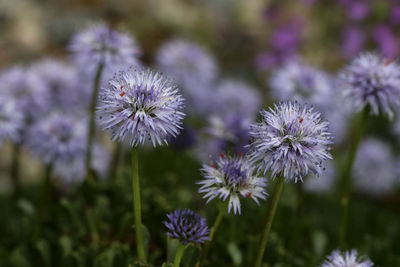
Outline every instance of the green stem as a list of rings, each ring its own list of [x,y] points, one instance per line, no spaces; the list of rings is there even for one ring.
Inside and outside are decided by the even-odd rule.
[[[204,264],[212,241],[216,231],[218,228],[226,212],[227,205],[221,205],[220,209],[219,207],[219,212],[217,216],[213,226],[212,227],[209,235],[209,239],[205,244],[203,249],[198,267],[202,267]]]
[[[259,248],[257,254],[255,265],[256,267],[260,267],[261,266],[264,253],[268,239],[270,231],[274,218],[280,197],[281,193],[283,189],[284,181],[284,177],[280,175],[276,179],[276,180],[271,200],[267,214],[266,222],[264,230],[261,237],[260,242]]]
[[[45,166],[45,170],[42,188],[41,197],[41,214],[43,215],[46,210],[53,200],[52,199],[51,180],[51,176],[53,164],[51,163],[50,163]]]
[[[12,159],[10,173],[11,180],[13,187],[13,192],[14,196],[18,196],[19,192],[19,168],[20,162],[21,146],[18,144],[13,144],[12,153]]]
[[[183,244],[179,242],[179,243],[176,253],[173,266],[175,267],[179,267],[180,265],[181,260],[184,253],[185,248],[186,250],[186,245],[183,245]]]
[[[89,110],[88,132],[87,135],[87,145],[85,157],[85,177],[88,179],[93,179],[93,178],[90,174],[91,172],[90,167],[92,156],[92,151],[93,141],[95,134],[95,108],[96,110],[98,96],[100,81],[104,65],[105,64],[101,63],[98,66],[94,79],[93,85],[92,94]]]
[[[140,187],[138,169],[138,150],[135,148],[133,148],[132,155],[132,178],[133,200],[133,208],[135,224],[136,239],[137,247],[137,252],[140,262],[146,262],[146,257],[144,249],[143,235],[142,230],[141,205],[140,192]]]
[[[341,191],[342,195],[340,200],[341,210],[340,224],[339,233],[339,247],[343,249],[345,248],[347,232],[348,221],[349,205],[351,189],[351,174],[358,148],[368,120],[369,109],[365,108],[360,115],[358,123],[356,123],[355,132],[353,137],[353,141],[351,144],[349,153],[343,169],[341,183]]]

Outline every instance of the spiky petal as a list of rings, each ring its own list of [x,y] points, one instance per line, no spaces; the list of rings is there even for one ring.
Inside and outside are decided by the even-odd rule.
[[[264,174],[270,171],[273,178],[279,175],[283,175],[286,181],[294,180],[295,182],[300,181],[311,172],[318,175],[322,171],[323,161],[331,158],[329,151],[332,143],[330,134],[328,131],[328,123],[320,119],[320,113],[309,107],[300,105],[296,102],[283,102],[275,105],[267,111],[263,110],[260,112],[261,116],[261,122],[250,125],[250,135],[251,141],[249,147],[250,159]]]
[[[112,131],[112,139],[119,141],[127,140],[131,146],[137,146],[150,140],[153,146],[167,144],[167,140],[171,136],[175,137],[179,132],[181,121],[185,115],[181,111],[183,107],[183,98],[178,92],[177,87],[169,80],[158,73],[147,70],[130,70],[121,72],[113,79],[109,82],[109,86],[101,90],[97,111],[100,125],[106,130]]]
[[[353,249],[354,250],[348,251],[346,251],[342,252],[338,250],[333,251],[327,258],[320,266],[321,267],[373,267],[374,265],[367,257],[363,256],[359,256],[357,251]]]
[[[209,239],[209,229],[205,218],[200,217],[200,215],[189,209],[185,209],[183,210],[175,210],[174,212],[167,214],[168,220],[163,222],[168,229],[167,236],[174,238],[179,239],[182,244],[193,243],[203,243]]]
[[[267,195],[265,188],[267,184],[267,179],[260,177],[255,174],[255,168],[251,165],[246,157],[238,156],[232,156],[221,154],[220,158],[214,163],[210,165],[204,164],[201,169],[204,179],[196,183],[201,185],[199,192],[204,194],[203,198],[207,198],[207,203],[217,197],[225,201],[229,198],[228,213],[233,209],[234,214],[241,213],[240,197],[251,198],[259,205],[259,199],[265,200]]]

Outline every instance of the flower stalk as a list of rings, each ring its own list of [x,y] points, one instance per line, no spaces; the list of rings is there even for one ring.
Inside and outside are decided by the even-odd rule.
[[[283,187],[284,183],[284,177],[280,174],[276,179],[276,180],[273,192],[271,197],[271,201],[269,207],[266,219],[265,227],[260,240],[260,243],[256,258],[255,265],[253,266],[259,267],[261,266],[264,253],[269,236],[270,231],[274,218]]]

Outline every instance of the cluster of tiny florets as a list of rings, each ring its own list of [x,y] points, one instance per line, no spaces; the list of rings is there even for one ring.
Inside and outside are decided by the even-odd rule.
[[[182,244],[195,243],[203,243],[209,239],[209,229],[205,218],[200,217],[200,215],[189,209],[183,210],[177,210],[167,215],[169,221],[164,221],[164,225],[168,228],[167,236],[178,239]]]
[[[374,265],[369,259],[364,256],[359,256],[357,251],[355,250],[340,252],[339,250],[335,250],[327,257],[326,261],[325,261],[319,266],[322,267],[373,267]]]
[[[255,173],[255,169],[250,163],[247,158],[239,155],[237,156],[230,156],[223,154],[221,154],[218,160],[210,165],[204,163],[201,169],[204,179],[196,183],[201,185],[199,192],[204,194],[203,198],[206,198],[208,202],[217,197],[225,201],[229,198],[228,209],[228,213],[233,209],[234,214],[241,214],[240,196],[253,199],[259,205],[259,199],[266,199],[267,194],[265,190],[267,183],[266,178],[257,176]]]
[[[131,70],[120,72],[116,77],[109,82],[109,86],[101,91],[97,111],[100,125],[106,130],[112,131],[112,139],[120,141],[127,140],[131,146],[135,146],[143,144],[149,140],[155,146],[165,144],[170,136],[175,137],[179,132],[181,121],[185,115],[180,111],[183,107],[183,98],[178,92],[177,87],[169,80],[157,73],[146,70]]]
[[[307,176],[310,172],[318,175],[322,172],[324,160],[331,159],[329,151],[332,143],[330,134],[328,131],[328,123],[322,120],[320,113],[309,107],[300,105],[296,102],[283,102],[274,106],[267,111],[261,111],[261,122],[250,125],[250,136],[249,155],[252,162],[257,165],[259,170],[265,173],[270,171],[273,178],[281,174],[287,180],[302,181],[303,177]]]

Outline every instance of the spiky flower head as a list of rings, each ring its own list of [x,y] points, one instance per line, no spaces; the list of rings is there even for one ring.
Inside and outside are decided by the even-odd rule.
[[[29,128],[26,137],[26,141],[27,145],[35,155],[39,157],[46,164],[54,163],[58,161],[68,161],[80,155],[84,154],[86,145],[86,131],[85,122],[74,117],[65,114],[55,113],[46,118],[38,121]]]
[[[252,162],[257,166],[259,171],[267,172],[270,171],[273,178],[280,174],[287,180],[302,181],[309,173],[320,174],[323,168],[323,162],[331,157],[329,150],[332,143],[330,134],[328,131],[328,123],[322,120],[320,113],[314,110],[314,108],[300,105],[296,102],[283,102],[275,105],[267,111],[263,110],[260,112],[261,116],[261,122],[250,125],[250,136],[249,155]]]
[[[359,56],[350,63],[342,72],[340,76],[341,84],[344,94],[358,111],[367,106],[370,107],[371,113],[376,115],[382,113],[390,117],[389,118],[393,117],[393,111],[399,108],[400,104],[400,66],[395,62],[372,53],[364,53]]]
[[[298,61],[290,61],[273,73],[269,81],[269,87],[271,88],[271,92],[274,98],[280,101],[296,100],[302,103],[310,103],[316,105],[321,105],[326,103],[331,98],[327,97],[332,93],[332,82],[329,76],[322,71]]]
[[[357,251],[353,249],[354,250],[348,251],[346,251],[342,252],[338,250],[333,251],[327,258],[320,266],[321,267],[371,267],[375,265],[366,257],[364,256],[359,256]]]
[[[84,70],[94,70],[101,62],[105,65],[115,65],[120,66],[137,65],[137,57],[140,52],[134,40],[129,35],[114,30],[105,25],[99,24],[85,29],[73,36],[68,48],[72,54],[73,60]]]
[[[207,225],[206,219],[200,216],[200,215],[189,209],[182,210],[175,210],[174,212],[167,214],[168,220],[163,222],[168,229],[167,235],[172,238],[178,239],[182,244],[195,243],[203,243],[209,239],[209,229]]]
[[[373,196],[379,196],[384,195],[392,191],[394,187],[396,178],[395,171],[395,159],[389,145],[379,139],[367,138],[361,143],[357,153],[353,168],[353,174],[354,178],[353,180],[355,189],[366,194]]]
[[[200,45],[186,40],[176,39],[177,40],[172,40],[162,45],[157,54],[156,61],[157,59],[157,64],[162,71],[168,74],[171,78],[175,79],[180,83],[190,83],[198,81],[206,81],[208,82],[214,80],[218,73],[218,68],[214,58]]]
[[[16,102],[8,97],[0,94],[0,146],[4,140],[9,140],[15,142],[19,142],[21,137],[21,131],[25,124],[24,119],[24,115],[22,111],[18,107]]]
[[[127,140],[131,146],[137,146],[150,140],[153,146],[167,144],[167,140],[171,136],[175,137],[179,132],[181,121],[185,115],[181,111],[183,107],[183,99],[174,83],[158,73],[147,70],[132,70],[123,71],[116,75],[116,77],[109,82],[109,86],[101,90],[97,111],[100,124],[104,129],[112,131],[112,139],[119,141]]]
[[[228,213],[233,209],[234,214],[241,213],[240,197],[251,198],[259,205],[259,199],[266,199],[267,194],[265,190],[267,183],[266,179],[255,174],[255,168],[250,163],[246,157],[238,156],[230,156],[223,154],[221,154],[218,160],[210,165],[204,164],[201,169],[204,179],[196,183],[201,185],[199,192],[204,194],[203,198],[207,198],[207,203],[217,197],[225,201],[229,198],[228,209]]]

